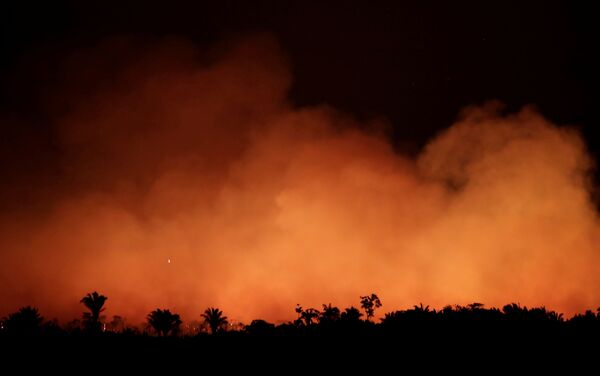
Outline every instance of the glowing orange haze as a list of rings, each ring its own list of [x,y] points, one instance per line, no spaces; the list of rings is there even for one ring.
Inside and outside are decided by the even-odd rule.
[[[285,97],[291,81],[287,62],[272,39],[261,35],[202,52],[181,41],[164,41],[147,48],[119,39],[73,56],[66,64],[75,71],[99,59],[113,59],[111,73],[87,95],[68,98],[72,109],[56,122],[67,189],[56,199],[49,214],[26,213],[18,220],[3,215],[0,221],[0,315],[26,304],[37,305],[45,316],[66,320],[80,315],[83,308],[78,301],[87,292],[96,290],[108,296],[106,315],[120,314],[138,322],[153,308],[166,307],[182,314],[184,320],[199,319],[201,311],[209,305],[221,307],[231,319],[292,319],[295,303],[317,307],[330,301],[338,306],[358,305],[358,295],[377,292],[387,312],[421,302],[436,306],[477,301],[496,306],[515,301],[530,305],[542,305],[568,313],[600,306],[600,242],[598,216],[590,201],[587,175],[592,165],[579,134],[573,129],[556,127],[530,108],[507,116],[499,115],[497,104],[465,109],[457,122],[428,143],[416,159],[394,151],[381,131],[385,123],[361,124],[326,106],[294,108]]]

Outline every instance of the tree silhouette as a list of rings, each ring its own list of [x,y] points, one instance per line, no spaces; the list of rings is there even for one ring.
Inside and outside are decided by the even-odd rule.
[[[254,335],[261,336],[268,335],[274,332],[275,328],[275,325],[264,320],[257,319],[254,320],[248,325],[244,327],[245,332]]]
[[[211,328],[211,334],[215,334],[222,329],[222,327],[228,324],[227,316],[223,316],[223,312],[217,308],[209,307],[204,312],[201,316],[204,318],[204,322]]]
[[[374,312],[376,308],[378,308],[382,306],[382,304],[380,300],[377,295],[373,293],[369,296],[361,296],[360,298],[361,306],[365,312],[367,317],[367,320],[369,320],[374,316]]]
[[[303,309],[298,303],[294,311],[298,314],[298,318],[293,322],[297,326],[309,326],[319,319],[321,314],[317,309],[311,308]]]
[[[162,309],[157,309],[148,314],[147,319],[148,322],[160,336],[166,337],[170,333],[174,336],[179,330],[179,328],[182,323],[179,315],[172,313],[168,309],[160,310]]]
[[[549,311],[547,314],[547,316],[550,321],[557,322],[563,322],[564,320],[563,315],[562,313],[558,313],[554,311]]]
[[[402,320],[404,312],[400,311],[395,311],[391,312],[385,313],[383,318],[381,318],[381,321],[384,326],[389,326],[394,324]]]
[[[340,319],[344,321],[351,322],[359,321],[361,316],[363,316],[361,312],[355,307],[351,306],[352,307],[347,308],[341,313],[340,318]]]
[[[330,323],[335,322],[340,319],[340,311],[338,307],[332,306],[330,302],[328,305],[323,304],[323,309],[320,314],[319,318],[319,322],[322,323]]]
[[[120,332],[124,330],[125,328],[125,321],[122,317],[118,315],[114,315],[112,319],[107,325],[107,330],[114,332]]]
[[[298,319],[302,318],[301,317],[302,312],[304,311],[302,307],[302,306],[299,305],[301,304],[297,304],[295,310],[295,311],[298,315]]]
[[[309,309],[304,310],[301,315],[301,318],[305,325],[308,326],[312,325],[318,318],[320,314],[320,313],[317,309],[311,308],[307,308]]]
[[[83,303],[91,312],[83,312],[83,323],[86,328],[91,331],[100,331],[101,327],[100,318],[100,313],[106,309],[103,307],[105,302],[108,298],[106,296],[99,294],[95,290],[93,293],[89,293],[81,299],[80,303]]]
[[[38,309],[30,306],[20,308],[17,312],[11,314],[3,320],[3,326],[7,332],[7,333],[15,335],[22,335],[29,336],[39,334],[43,320],[43,318],[39,313]]]
[[[415,305],[414,304],[413,309],[415,312],[424,313],[428,313],[430,312],[429,305],[425,306],[424,307],[422,303],[421,302],[419,306]]]
[[[525,306],[521,307],[520,304],[515,303],[511,303],[504,306],[502,310],[505,318],[513,322],[518,321],[525,321],[530,317],[528,308]]]
[[[476,302],[472,303],[467,305],[467,306],[471,311],[475,311],[483,308],[484,306],[484,304]]]

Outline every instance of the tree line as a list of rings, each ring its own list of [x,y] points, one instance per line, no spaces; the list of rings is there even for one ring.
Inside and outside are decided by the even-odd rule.
[[[297,315],[295,320],[277,325],[261,319],[253,320],[249,325],[240,325],[235,328],[230,327],[228,319],[220,309],[215,307],[207,307],[200,316],[204,325],[209,328],[212,335],[226,334],[249,335],[292,335],[312,333],[384,333],[407,332],[418,330],[423,332],[462,328],[496,328],[501,330],[520,328],[555,330],[563,328],[589,330],[590,328],[600,330],[600,307],[594,312],[590,310],[567,319],[560,313],[541,307],[528,308],[513,302],[500,308],[486,308],[482,303],[472,303],[465,306],[447,306],[438,310],[419,304],[405,310],[398,310],[386,313],[378,322],[374,321],[375,311],[383,306],[380,298],[375,293],[359,297],[360,309],[353,306],[341,309],[331,304],[322,304],[322,309],[304,308],[299,304],[294,308]],[[154,335],[160,337],[182,336],[180,315],[169,310],[157,308],[148,314],[146,320],[149,330],[141,332],[138,328],[114,325],[108,325],[101,314],[105,309],[106,297],[95,291],[85,295],[80,301],[88,311],[82,313],[81,325],[74,327],[62,327],[55,321],[45,321],[36,307],[26,306],[0,320],[0,336],[33,336],[53,334],[69,334],[75,332],[87,335],[127,334],[132,335]],[[122,322],[121,316],[113,316],[113,322]]]

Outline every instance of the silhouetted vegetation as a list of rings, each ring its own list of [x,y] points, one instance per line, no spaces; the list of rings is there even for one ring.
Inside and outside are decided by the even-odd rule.
[[[43,321],[43,317],[39,313],[38,309],[30,306],[20,308],[17,312],[11,314],[6,318],[2,320],[2,328],[8,335],[32,336],[40,333]]]
[[[93,293],[89,293],[82,298],[80,302],[84,304],[91,312],[83,312],[83,324],[86,329],[93,332],[98,332],[101,330],[100,313],[106,308],[103,308],[104,304],[108,298],[94,291]]]
[[[376,294],[372,294],[369,296],[361,296],[360,298],[361,306],[365,312],[367,317],[367,320],[370,320],[374,315],[375,309],[376,309],[382,306],[382,304],[380,300]]]
[[[314,323],[316,323],[321,313],[317,309],[311,308],[304,309],[298,304],[295,309],[295,311],[298,315],[298,317],[294,323],[298,326],[310,326]]]
[[[147,326],[128,326],[124,317],[115,315],[103,325],[99,326],[106,297],[94,292],[80,300],[89,308],[83,321],[76,320],[60,325],[56,320],[44,321],[37,308],[24,307],[2,319],[0,323],[0,342],[11,345],[20,339],[46,341],[42,348],[52,348],[59,343],[69,346],[67,351],[87,351],[97,345],[96,349],[113,349],[113,353],[138,351],[162,358],[180,359],[179,352],[189,348],[191,359],[198,353],[216,355],[224,352],[233,359],[244,352],[253,351],[261,352],[257,359],[273,353],[282,354],[289,350],[289,355],[305,360],[317,355],[325,356],[339,350],[351,357],[368,355],[378,357],[380,351],[391,350],[399,355],[410,351],[451,351],[461,349],[488,351],[493,348],[513,349],[526,353],[535,350],[546,354],[570,352],[576,345],[590,342],[598,344],[600,336],[600,308],[595,311],[590,310],[567,319],[561,314],[543,307],[529,307],[514,303],[498,308],[488,308],[478,302],[465,305],[446,306],[438,310],[422,303],[407,309],[391,311],[381,315],[376,315],[376,309],[382,307],[381,301],[374,293],[358,299],[364,312],[353,306],[342,309],[330,303],[320,305],[322,309],[304,308],[298,304],[295,308],[296,318],[291,321],[275,323],[256,318],[247,325],[230,321],[223,311],[215,307],[208,307],[200,316],[204,322],[192,321],[184,325],[181,317],[167,309],[157,309],[147,314]]]
[[[319,321],[320,323],[325,324],[331,323],[332,324],[336,322],[340,319],[340,311],[338,307],[332,306],[330,302],[328,305],[323,304],[323,308],[321,312],[320,311]]]
[[[174,335],[178,333],[180,326],[182,322],[179,315],[172,313],[168,309],[160,310],[162,309],[157,309],[148,314],[147,321],[156,332],[160,336],[166,336],[170,334]]]
[[[377,322],[373,320],[375,316],[375,310],[383,305],[376,294],[365,296],[360,296],[360,302],[365,314],[352,306],[342,310],[330,303],[322,305],[322,309],[304,308],[298,304],[295,308],[297,317],[294,321],[276,324],[260,319],[254,319],[249,325],[237,324],[228,331],[229,319],[219,308],[209,307],[201,315],[204,324],[209,328],[212,334],[237,332],[252,335],[262,335],[316,333],[327,328],[329,334],[332,327],[347,331],[358,330],[362,333],[368,332],[384,335],[399,331],[412,332],[417,329],[424,331],[467,327],[513,329],[518,328],[541,329],[560,328],[566,330],[584,328],[592,330],[600,330],[600,307],[596,311],[588,310],[569,319],[564,319],[563,314],[541,307],[529,308],[516,303],[507,304],[501,308],[487,308],[481,303],[476,302],[463,306],[446,306],[439,310],[433,309],[421,303],[409,309],[387,312]],[[77,332],[81,326],[87,331],[114,333],[142,334],[146,331],[126,325],[124,317],[114,315],[105,325],[101,325],[101,317],[107,297],[93,291],[80,300],[91,311],[83,313],[83,321],[73,320],[60,326],[56,320],[44,321],[38,309],[30,306],[23,307],[0,320],[0,335],[19,336],[32,336],[51,332],[70,333]],[[147,323],[159,336],[192,335],[203,335],[202,327],[195,326],[191,332],[181,332],[182,321],[179,315],[167,309],[156,309],[148,314]]]
[[[351,322],[358,322],[363,315],[362,314],[356,307],[351,306],[351,307],[345,309],[341,314],[341,319],[342,321]]]
[[[228,323],[227,317],[223,315],[223,312],[217,308],[209,307],[205,311],[201,316],[203,317],[205,322],[210,328],[212,334],[215,334],[222,330]]]

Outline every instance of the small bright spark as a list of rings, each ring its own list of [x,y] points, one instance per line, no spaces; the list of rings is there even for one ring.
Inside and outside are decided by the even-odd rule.
[[[171,260],[169,257],[167,261],[170,265],[171,262]]]

